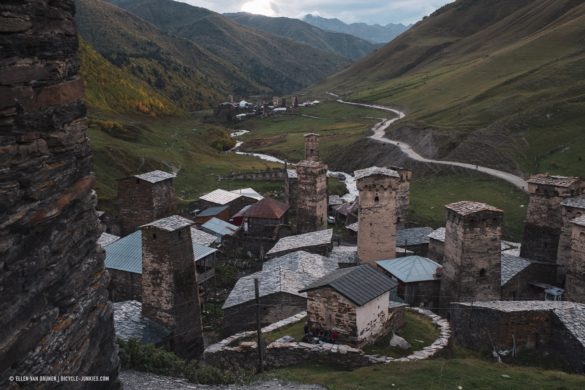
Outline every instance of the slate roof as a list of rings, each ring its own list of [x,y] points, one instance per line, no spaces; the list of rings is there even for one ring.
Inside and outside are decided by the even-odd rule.
[[[117,302],[113,304],[114,318],[114,324],[116,336],[124,340],[135,339],[147,344],[158,344],[163,342],[170,334],[170,330],[154,321],[142,315],[141,307],[141,303],[136,301],[127,301],[123,302]]]
[[[358,180],[371,176],[378,175],[400,178],[399,174],[395,171],[387,168],[374,166],[366,169],[358,170],[354,172],[355,179]]]
[[[209,233],[214,234],[220,237],[226,236],[226,235],[230,236],[235,234],[240,228],[236,226],[222,220],[216,218],[212,218],[201,226],[201,228]]]
[[[428,236],[434,231],[431,227],[419,227],[417,228],[401,229],[396,232],[396,245],[404,247],[414,245],[428,244],[430,240]]]
[[[218,215],[225,211],[229,209],[229,206],[219,206],[215,207],[211,207],[204,210],[197,214],[197,217],[209,217]]]
[[[217,241],[217,237],[216,236],[195,228],[191,226],[191,235],[193,242],[198,244],[201,245],[208,246],[216,242]]]
[[[459,201],[461,202],[452,203],[445,206],[446,208],[464,216],[473,214],[484,211],[487,211],[503,213],[503,211],[493,206],[489,205],[485,203],[470,201]]]
[[[337,270],[311,284],[300,292],[305,292],[325,287],[330,287],[358,306],[362,306],[383,294],[391,290],[397,286],[397,282],[368,265],[361,265]]]
[[[574,224],[585,227],[585,215],[580,217],[579,217],[572,220],[571,222]]]
[[[336,212],[342,215],[347,216],[351,214],[357,214],[359,206],[359,204],[356,200],[356,202],[349,203],[345,203],[335,208]]]
[[[176,174],[173,174],[158,170],[157,170],[146,173],[132,176],[134,177],[154,184],[155,183],[170,179],[176,178]]]
[[[331,206],[336,206],[341,205],[344,203],[342,199],[339,195],[330,195],[328,198],[328,204]]]
[[[298,179],[298,175],[296,169],[287,169],[287,175],[289,179]]]
[[[357,264],[358,262],[357,250],[357,246],[334,246],[331,252],[328,257],[333,260],[340,265],[344,265]]]
[[[580,178],[576,177],[557,176],[553,175],[542,174],[538,174],[529,178],[528,183],[532,184],[541,185],[546,185],[558,187],[570,187],[580,181]]]
[[[268,255],[276,254],[281,252],[295,250],[300,250],[300,249],[314,246],[331,244],[333,236],[333,229],[326,230],[323,230],[292,236],[281,238],[276,244],[267,254]]]
[[[520,257],[514,256],[507,254],[502,254],[501,259],[501,287],[508,283],[511,279],[526,268],[531,265],[531,261]]]
[[[212,203],[220,205],[226,205],[237,199],[241,197],[241,195],[221,189],[217,189],[213,191],[200,197],[199,199]]]
[[[98,244],[104,247],[120,239],[120,237],[115,235],[113,235],[105,232],[100,235],[100,236],[98,240]]]
[[[230,293],[223,306],[223,310],[255,299],[254,290],[254,279],[258,278],[260,282],[259,291],[261,297],[280,292],[284,292],[289,294],[306,297],[306,293],[298,292],[308,284],[331,272],[337,268],[337,262],[319,255],[302,251],[298,251],[264,262],[262,271],[240,278]]]
[[[428,235],[429,239],[433,239],[441,242],[445,242],[445,238],[446,228],[444,227],[440,227],[432,232],[432,233]]]
[[[359,222],[356,222],[354,223],[347,226],[346,225],[346,229],[353,231],[357,233],[358,232]]]
[[[289,205],[287,204],[268,197],[267,197],[254,204],[246,211],[245,216],[249,218],[266,219],[281,219],[289,209]]]
[[[581,209],[585,209],[585,196],[581,196],[577,197],[569,198],[563,200],[561,204],[564,206]]]
[[[165,218],[143,225],[143,227],[155,227],[159,229],[168,231],[170,232],[175,231],[194,224],[194,222],[178,215],[175,215]]]
[[[404,283],[420,282],[437,280],[435,277],[437,269],[441,267],[441,265],[430,259],[418,256],[407,256],[389,260],[385,260],[377,261],[378,266],[385,270]]]
[[[243,189],[239,189],[230,191],[232,193],[246,197],[257,200],[262,200],[264,197],[252,188],[241,188]]]

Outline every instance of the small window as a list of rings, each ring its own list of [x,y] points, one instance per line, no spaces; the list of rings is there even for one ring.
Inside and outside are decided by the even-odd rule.
[[[486,270],[482,268],[479,273],[480,278],[481,277],[485,277],[486,275]]]
[[[154,232],[152,236],[153,239],[157,239],[157,236]]]
[[[377,195],[374,200],[377,204],[379,202],[379,198]]]

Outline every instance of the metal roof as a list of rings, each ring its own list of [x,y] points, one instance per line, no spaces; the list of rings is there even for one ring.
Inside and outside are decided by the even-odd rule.
[[[124,340],[136,339],[147,344],[158,344],[164,341],[170,334],[170,330],[154,321],[143,315],[141,303],[136,301],[126,301],[124,302],[117,302],[113,304],[114,318],[114,324],[116,336]]]
[[[106,268],[129,272],[138,274],[142,274],[142,234],[141,229],[129,235],[124,237],[109,245],[105,249],[106,254],[105,265]]]
[[[264,197],[252,188],[241,188],[243,189],[239,189],[230,191],[232,193],[246,197],[257,200],[262,200]]]
[[[254,204],[245,212],[245,216],[249,218],[264,219],[281,219],[286,213],[289,209],[289,205],[285,203],[276,200],[269,197],[267,197]]]
[[[216,207],[211,207],[204,210],[197,214],[197,217],[202,217],[215,216],[229,209],[229,206],[218,206]]]
[[[241,197],[241,195],[221,189],[217,189],[213,191],[200,197],[199,199],[212,203],[220,205],[224,205],[228,204],[237,199]]]
[[[201,226],[201,228],[209,233],[217,235],[221,237],[228,235],[230,236],[235,234],[238,230],[240,228],[236,226],[229,223],[216,218],[212,218]]]
[[[431,227],[416,227],[418,228],[401,229],[396,232],[396,245],[404,247],[411,245],[415,245],[428,244],[430,240],[428,236],[434,231]]]
[[[569,207],[583,209],[585,209],[585,196],[578,196],[580,197],[576,197],[565,199],[560,203],[564,206]]]
[[[191,237],[194,243],[196,243],[201,245],[208,246],[216,242],[217,241],[217,237],[216,236],[203,231],[193,227],[191,227]]]
[[[134,177],[151,183],[155,183],[170,179],[176,178],[176,174],[173,174],[158,170],[157,170],[146,173],[132,176]]]
[[[113,235],[105,232],[100,235],[100,236],[98,240],[98,244],[104,247],[120,239],[120,237],[115,235]]]
[[[197,261],[205,258],[214,253],[218,251],[217,249],[195,243],[193,243],[194,260]]]
[[[435,277],[437,269],[441,267],[441,265],[430,259],[418,256],[408,256],[394,259],[377,261],[378,266],[385,270],[404,283],[420,282],[437,280]]]
[[[366,169],[358,170],[354,172],[355,179],[358,180],[371,176],[379,175],[397,178],[400,178],[399,174],[395,171],[391,169],[383,167],[378,167],[374,166]]]
[[[446,228],[444,227],[440,227],[432,232],[432,233],[428,235],[429,239],[433,239],[441,242],[445,242],[445,238]]]
[[[170,232],[190,226],[194,224],[194,222],[178,215],[175,215],[168,217],[143,225],[143,227],[155,227],[159,229],[168,231]]]
[[[297,250],[308,247],[331,244],[333,236],[333,229],[327,229],[293,236],[285,237],[279,240],[271,250],[267,252],[268,255],[275,254],[286,251]]]
[[[300,292],[305,292],[324,287],[330,287],[358,306],[362,306],[385,293],[391,290],[397,286],[397,282],[368,265],[362,265],[358,266],[346,268],[337,270],[313,283]]]

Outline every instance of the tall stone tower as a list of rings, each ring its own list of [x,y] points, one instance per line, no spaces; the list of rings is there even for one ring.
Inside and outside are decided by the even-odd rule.
[[[410,186],[412,175],[412,171],[408,169],[400,167],[396,167],[392,166],[391,169],[396,171],[400,177],[400,182],[397,193],[396,209],[397,227],[400,229],[405,228],[407,224],[409,207],[410,190]]]
[[[583,183],[579,178],[573,177],[552,176],[545,174],[540,174],[532,177],[528,180],[528,189],[530,197],[520,256],[528,259],[551,262],[556,262],[560,236],[563,223],[562,219],[561,202],[565,199],[583,194]]]
[[[306,159],[297,164],[297,197],[296,201],[297,217],[297,230],[298,234],[327,229],[328,194],[327,189],[327,165],[319,160],[319,138],[317,134],[307,134],[305,137],[305,155]]]
[[[158,170],[125,178],[118,181],[118,195],[117,204],[119,209],[121,234],[126,235],[134,232],[141,226],[150,222],[172,215],[176,212],[177,203],[173,180],[177,176]]]
[[[585,214],[585,196],[582,196],[563,200],[561,204],[562,208],[561,212],[562,218],[562,224],[557,255],[557,263],[559,266],[557,269],[557,280],[560,285],[563,285],[569,261],[571,257],[572,244],[573,220]]]
[[[573,225],[572,234],[572,249],[571,256],[568,262],[566,272],[566,284],[565,282],[566,296],[567,300],[585,303],[585,216],[582,216],[571,221]]]
[[[386,168],[373,167],[356,171],[355,176],[359,193],[358,238],[358,257],[361,262],[376,266],[375,262],[379,260],[392,259],[396,258],[396,210],[397,192],[400,182],[400,176],[396,171]]]
[[[305,160],[310,161],[320,161],[319,148],[319,135],[314,133],[304,134],[305,144]]]
[[[92,383],[68,382],[67,389],[118,388],[118,355],[115,340],[112,305],[108,300],[107,287],[109,278],[104,266],[104,253],[96,243],[101,232],[95,210],[97,200],[92,172],[92,153],[86,137],[87,124],[83,82],[79,76],[78,37],[73,15],[75,9],[74,0],[47,1],[21,0],[0,2],[0,292],[0,389],[32,388],[43,389],[66,387],[56,382],[10,382],[8,378],[16,376],[108,376],[110,381]]]
[[[447,205],[447,218],[440,300],[442,308],[447,308],[450,302],[457,301],[489,300],[500,299],[501,277],[501,242],[503,215],[503,211],[487,204],[467,201],[463,201]]]
[[[172,348],[179,356],[186,357],[198,356],[203,351],[202,326],[196,276],[193,247],[190,228],[193,222],[176,215],[150,223],[142,227],[143,262],[142,271],[142,308],[143,314],[172,330]]]

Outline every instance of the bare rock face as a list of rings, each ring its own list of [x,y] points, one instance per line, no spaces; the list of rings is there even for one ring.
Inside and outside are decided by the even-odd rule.
[[[96,245],[99,231],[95,210],[96,200],[91,172],[91,153],[86,136],[86,111],[83,101],[83,84],[79,77],[78,40],[73,20],[74,6],[72,0],[3,0],[0,4],[0,335],[0,388],[27,386],[23,383],[8,382],[11,376],[61,375],[82,376],[108,376],[109,381],[68,383],[66,388],[117,388],[118,360],[114,334],[112,308],[107,296],[108,275],[105,271],[103,250]],[[56,382],[27,383],[37,388],[57,388],[64,385]]]

